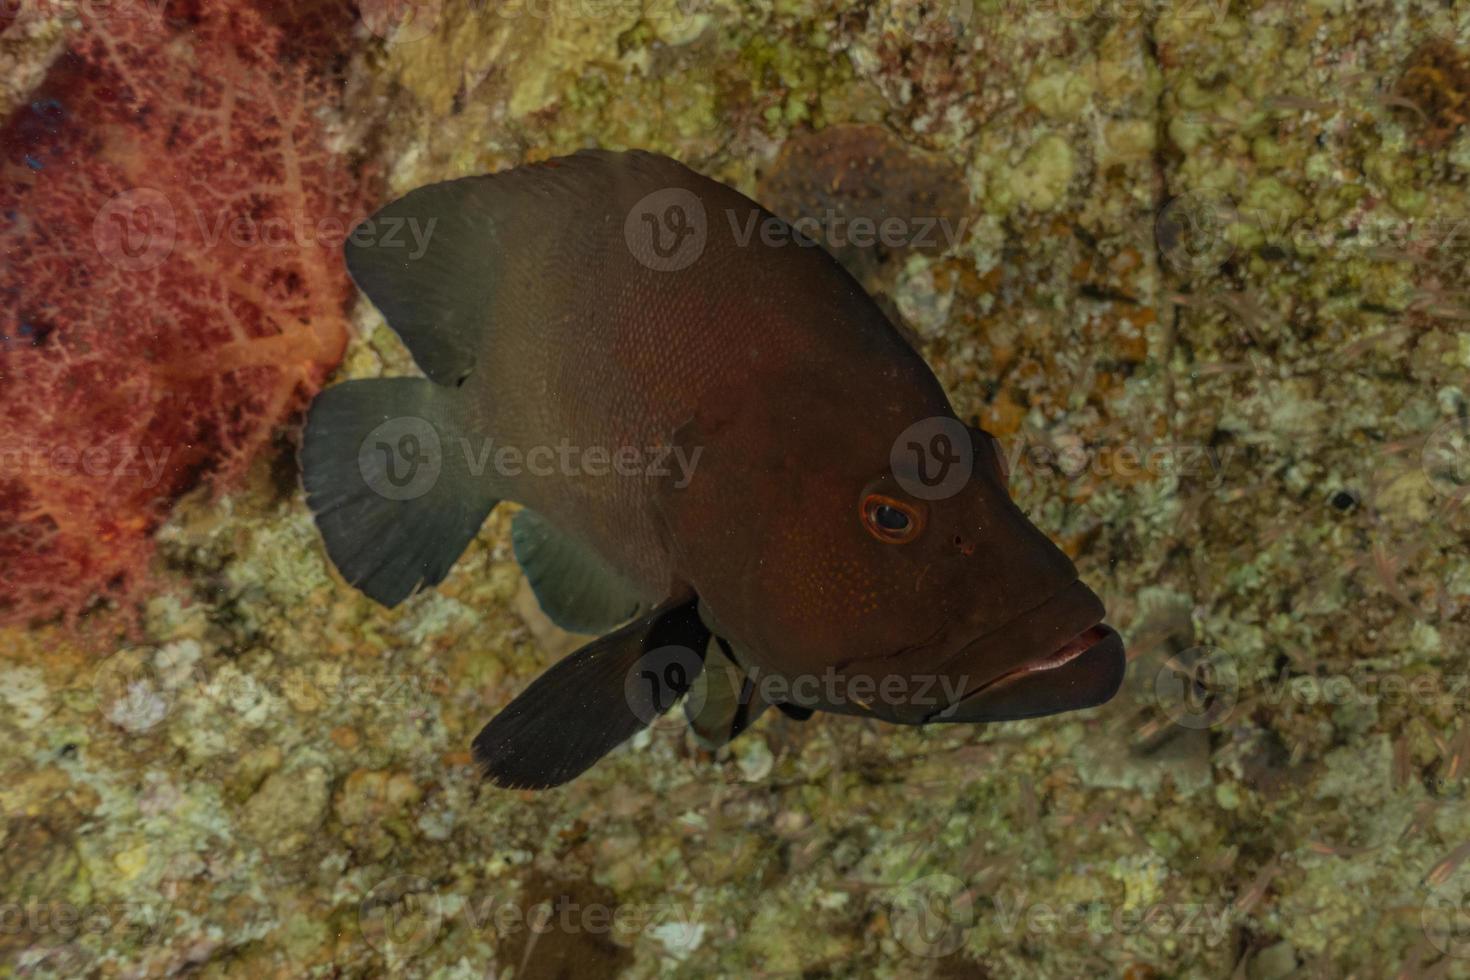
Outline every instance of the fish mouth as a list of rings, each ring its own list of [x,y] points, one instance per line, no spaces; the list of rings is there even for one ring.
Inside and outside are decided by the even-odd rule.
[[[967,691],[959,700],[926,720],[934,722],[982,722],[1019,720],[1101,705],[1112,698],[1121,686],[1127,665],[1121,635],[1106,623],[1098,622],[1066,640],[1050,652],[1032,658]]]
[[[900,724],[919,725],[934,722],[980,722],[1016,720],[1096,706],[1110,700],[1121,686],[1126,665],[1123,641],[1117,631],[1103,622],[1105,610],[1100,599],[1081,581],[1074,579],[1046,599],[982,635],[948,639],[891,655],[842,665],[843,674],[850,679],[865,678],[869,689],[880,689],[887,680],[901,681],[897,689],[911,693],[909,697],[866,699],[851,697],[811,705],[823,710],[847,714],[863,714]]]

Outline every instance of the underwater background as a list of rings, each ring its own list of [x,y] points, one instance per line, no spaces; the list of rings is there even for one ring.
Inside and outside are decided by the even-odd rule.
[[[1470,5],[1456,0],[876,0],[429,0],[418,2],[78,0],[0,4],[0,249],[0,974],[21,976],[802,977],[1470,977],[1470,403]],[[1012,458],[1011,493],[1074,560],[1129,643],[1129,678],[1116,700],[1085,712],[1000,725],[906,728],[822,714],[800,723],[773,712],[718,754],[699,749],[676,711],[562,790],[507,792],[482,781],[468,754],[473,734],[549,663],[581,644],[542,616],[509,549],[510,507],[498,508],[443,585],[385,611],[331,570],[299,487],[300,411],[328,379],[417,373],[407,353],[345,276],[340,247],[354,220],[416,185],[545,159],[592,146],[657,150],[738,188],[789,220],[806,217],[922,351],[962,418],[978,417]],[[851,230],[889,217],[907,233],[874,243]]]

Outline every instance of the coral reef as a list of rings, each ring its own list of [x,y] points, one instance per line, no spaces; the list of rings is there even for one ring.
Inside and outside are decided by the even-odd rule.
[[[923,347],[962,415],[976,414],[1008,447],[1016,495],[1099,588],[1133,655],[1127,689],[1114,703],[1085,713],[997,726],[902,729],[823,715],[801,724],[771,712],[727,750],[703,752],[675,718],[640,736],[569,787],[539,795],[487,789],[466,750],[478,728],[575,638],[555,633],[528,601],[499,508],[442,588],[385,612],[332,574],[300,497],[289,446],[258,456],[236,493],[186,495],[163,528],[141,637],[99,663],[54,629],[6,633],[0,652],[0,854],[0,962],[29,975],[596,976],[1149,977],[1470,976],[1467,651],[1470,647],[1470,305],[1465,294],[1470,134],[1463,121],[1467,9],[1435,0],[1194,0],[1123,2],[736,0],[448,0],[364,6],[346,93],[348,118],[370,120],[393,191],[595,145],[658,149],[786,207],[918,217],[959,203],[962,232],[938,249],[899,246],[847,256]],[[359,303],[341,377],[407,373],[412,364],[373,311]]]
[[[327,4],[310,5],[315,34],[275,22],[250,3],[104,5],[52,11],[75,22],[45,81],[4,126],[0,242],[8,259],[0,283],[0,355],[8,382],[0,450],[0,617],[12,622],[81,611],[99,598],[134,597],[151,548],[150,536],[174,499],[208,475],[226,487],[339,360],[347,338],[347,303],[352,294],[339,253],[362,190],[325,117],[338,96],[331,65],[338,53]],[[12,30],[34,23],[43,4]]]

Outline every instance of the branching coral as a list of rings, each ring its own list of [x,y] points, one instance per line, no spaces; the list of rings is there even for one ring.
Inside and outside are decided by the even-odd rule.
[[[284,23],[251,1],[90,5],[40,91],[0,129],[0,251],[0,545],[0,622],[77,613],[99,598],[128,598],[145,579],[151,533],[179,495],[204,480],[226,487],[339,360],[347,338],[346,305],[352,297],[339,249],[357,209],[363,181],[331,146],[328,122],[338,89],[330,72],[340,59],[330,18],[351,13],[345,6],[311,4],[309,26]]]

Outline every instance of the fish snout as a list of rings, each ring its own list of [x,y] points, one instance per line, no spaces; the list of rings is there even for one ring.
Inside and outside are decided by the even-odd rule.
[[[876,718],[898,724],[915,725],[938,721],[991,721],[1030,717],[1097,705],[1111,698],[1121,683],[1125,660],[1121,637],[1103,622],[1104,605],[1090,589],[1075,578],[1044,601],[983,634],[964,633],[889,656],[844,664],[822,695],[802,705],[818,710]]]

